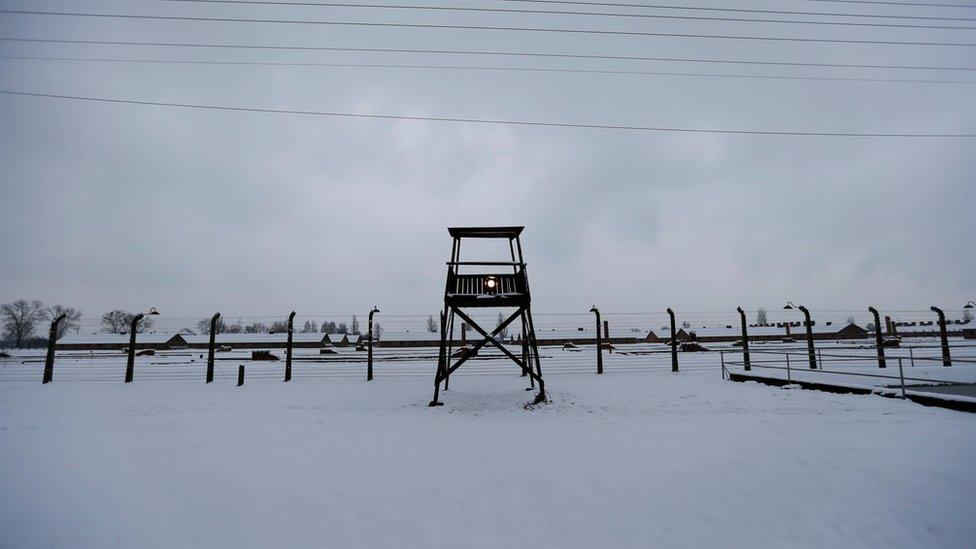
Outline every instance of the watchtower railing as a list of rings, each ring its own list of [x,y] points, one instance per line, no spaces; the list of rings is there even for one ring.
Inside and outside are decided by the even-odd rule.
[[[497,261],[489,262],[471,262],[457,261],[448,263],[448,273],[446,291],[447,296],[466,296],[519,295],[526,294],[528,288],[525,273],[525,264],[520,262]],[[462,274],[458,272],[462,266],[484,266],[488,267],[511,266],[515,272],[509,273],[478,273]]]
[[[525,292],[524,276],[520,274],[479,274],[449,275],[448,288],[446,292],[450,295],[488,295],[511,294],[521,294]],[[487,284],[489,279],[494,279],[494,286],[490,288]]]

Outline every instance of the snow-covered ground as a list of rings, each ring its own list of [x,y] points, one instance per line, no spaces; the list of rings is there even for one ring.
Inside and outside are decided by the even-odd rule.
[[[543,365],[553,402],[530,410],[521,406],[532,396],[509,363],[480,360],[454,378],[443,408],[427,408],[432,388],[431,350],[417,351],[411,360],[378,361],[375,381],[363,382],[364,365],[350,349],[335,363],[296,361],[294,381],[281,383],[282,363],[250,363],[245,387],[234,387],[239,356],[222,354],[216,383],[204,386],[199,353],[167,353],[138,359],[135,384],[120,383],[125,360],[117,354],[74,360],[59,356],[53,385],[40,385],[40,363],[5,362],[0,373],[0,543],[4,547],[464,547],[833,546],[971,547],[976,535],[976,416],[877,396],[839,395],[723,381],[715,354],[682,354],[682,373],[671,374],[668,355],[607,354],[607,375],[594,376],[591,351],[546,350]],[[306,350],[295,358],[316,358]]]

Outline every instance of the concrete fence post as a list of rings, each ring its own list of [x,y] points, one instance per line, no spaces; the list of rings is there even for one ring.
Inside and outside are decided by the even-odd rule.
[[[67,314],[62,314],[55,318],[51,323],[45,365],[42,378],[42,384],[53,382],[53,373],[56,345],[58,330],[60,323],[66,318]]]
[[[148,313],[139,313],[134,316],[131,321],[130,332],[130,342],[128,352],[127,364],[124,382],[128,383],[133,381],[134,373],[135,350],[136,342],[136,336],[138,325],[147,314],[155,316],[160,314],[153,306]]]
[[[945,316],[943,310],[935,306],[929,308],[938,315],[941,342],[943,367],[944,366],[948,367],[952,365],[948,340]]]
[[[876,344],[878,360],[878,368],[886,368],[886,361],[884,349],[884,343],[881,329],[879,312],[872,306],[867,308],[872,314],[874,318]]]
[[[368,351],[367,360],[367,381],[371,381],[373,378],[373,318],[374,314],[380,312],[378,308],[374,305],[373,309],[369,312],[368,319],[368,346],[367,353]]]
[[[134,375],[135,347],[136,345],[136,335],[138,324],[144,316],[141,312],[132,318],[130,329],[130,338],[124,382],[129,383],[133,381]]]
[[[603,374],[603,368],[602,349],[603,347],[601,333],[601,319],[599,310],[594,305],[589,312],[594,312],[596,319],[596,335],[597,369],[597,374]]]
[[[293,339],[293,323],[296,312],[292,311],[288,317],[286,351],[286,361],[284,382],[290,382],[292,375],[292,361]]]
[[[751,371],[751,364],[749,348],[749,344],[747,326],[747,320],[744,311],[741,306],[736,308],[740,316],[741,327],[743,346],[743,353],[744,371]]]
[[[670,307],[666,309],[670,319],[670,341],[672,365],[672,372],[678,372],[679,370],[677,348],[676,333],[675,316],[673,311]]]
[[[814,349],[812,325],[813,324],[809,310],[802,305],[798,307],[803,313],[805,318],[809,363],[810,369],[817,369],[817,362]]]
[[[217,330],[217,324],[221,315],[219,312],[214,314],[211,320],[210,325],[208,357],[206,376],[206,383],[213,383],[214,375],[215,347],[215,338]]]

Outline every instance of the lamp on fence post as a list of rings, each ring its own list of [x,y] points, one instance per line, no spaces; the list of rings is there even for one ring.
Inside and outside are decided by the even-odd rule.
[[[132,319],[130,329],[130,342],[128,350],[128,356],[124,382],[128,383],[133,381],[135,355],[136,335],[139,322],[147,315],[159,315],[158,311],[153,306],[148,313],[137,313]]]
[[[878,359],[878,364],[879,368],[886,368],[886,363],[883,345],[883,337],[881,332],[879,312],[873,306],[869,306],[868,309],[872,314],[874,318],[876,343]]]
[[[976,308],[976,301],[969,300],[963,308],[965,309],[969,309]]]
[[[219,312],[213,315],[210,324],[209,340],[208,355],[208,359],[206,377],[206,383],[212,383],[214,376],[214,369],[215,339],[217,328],[217,323],[221,315]]]
[[[296,312],[292,311],[288,318],[287,331],[286,358],[285,377],[284,381],[288,383],[291,379],[292,359],[293,337],[293,323]]]
[[[670,341],[672,365],[672,372],[678,372],[679,370],[677,352],[675,317],[673,310],[670,307],[666,309],[670,317]]]
[[[787,310],[798,309],[804,314],[806,327],[808,353],[809,359],[810,369],[817,369],[816,359],[813,340],[811,315],[808,309],[802,305],[796,306],[790,300],[783,308]]]
[[[590,310],[590,312],[594,313],[596,318],[596,336],[597,358],[597,374],[602,374],[603,372],[602,350],[601,323],[600,313],[597,307],[594,305]]]
[[[947,367],[951,366],[951,359],[947,333],[945,316],[943,310],[935,306],[931,306],[930,309],[938,315],[942,352],[942,356],[943,366]]]
[[[743,346],[743,353],[744,371],[751,371],[751,365],[749,349],[749,345],[747,327],[747,322],[744,310],[740,306],[736,308],[740,315]]]
[[[367,381],[371,381],[373,378],[373,318],[374,314],[380,312],[378,308],[374,305],[373,309],[369,312],[368,319],[368,346],[367,353],[368,351],[367,370]]]
[[[41,384],[45,384],[53,381],[53,369],[54,365],[55,351],[58,329],[61,322],[66,318],[67,314],[61,314],[53,320],[51,324],[45,365]]]

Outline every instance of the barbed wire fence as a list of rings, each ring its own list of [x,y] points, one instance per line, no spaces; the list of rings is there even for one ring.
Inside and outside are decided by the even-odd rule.
[[[233,367],[247,364],[251,381],[278,380],[286,367],[296,380],[330,378],[358,378],[374,366],[383,377],[430,377],[436,363],[439,326],[434,313],[375,313],[372,340],[369,336],[368,313],[295,313],[288,338],[288,314],[223,314],[211,348],[208,325],[212,317],[154,315],[135,335],[136,345],[129,350],[130,333],[113,331],[101,318],[82,318],[46,357],[39,349],[8,351],[0,359],[0,381],[51,381],[55,359],[58,363],[58,381],[119,381],[123,359],[130,355],[139,381],[201,380],[208,366],[218,381],[233,381]],[[737,310],[675,310],[675,328],[684,332],[681,340],[670,337],[670,317],[666,311],[601,311],[599,327],[593,312],[535,312],[536,337],[541,341],[548,375],[602,373],[604,365],[609,372],[668,371],[673,359],[684,372],[720,368],[723,378],[732,367],[764,367],[743,352],[742,338],[734,336],[741,328],[741,316]],[[970,365],[976,345],[960,337],[962,329],[973,329],[966,309],[946,309],[945,329],[952,334],[952,343],[946,347],[937,342],[940,326],[932,310],[894,309],[881,311],[905,331],[924,326],[927,331],[897,351],[889,351],[889,357],[922,362],[944,359],[943,353],[951,350],[954,364]],[[753,353],[774,352],[799,358],[806,352],[803,317],[795,310],[752,310],[744,310],[747,331],[757,326],[796,326],[791,339],[752,339]],[[834,339],[818,335],[816,363],[822,371],[825,358],[834,368],[842,365],[862,367],[870,363],[877,346],[868,336],[855,339]],[[875,321],[867,309],[815,309],[813,324],[820,326],[872,325]],[[519,375],[518,370],[496,366],[505,357],[500,351],[482,349],[463,375]],[[712,341],[705,337],[697,349],[679,345],[696,339],[695,332],[705,333],[720,331],[724,336]],[[509,345],[518,345],[522,328],[516,323],[500,339]],[[452,343],[459,351],[473,334],[459,329]],[[498,312],[471,314],[474,320],[490,326]],[[168,345],[169,339],[179,334],[182,343]],[[268,360],[261,360],[253,351],[266,351]]]

